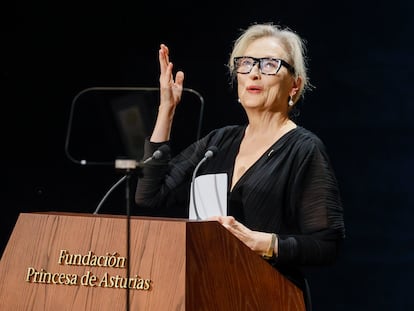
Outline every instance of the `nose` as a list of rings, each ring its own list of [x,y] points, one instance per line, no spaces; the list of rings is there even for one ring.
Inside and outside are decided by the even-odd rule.
[[[250,72],[251,73],[254,71],[252,70],[256,70],[258,71],[254,73],[256,74],[260,72],[260,61],[259,63],[258,61],[254,63]]]

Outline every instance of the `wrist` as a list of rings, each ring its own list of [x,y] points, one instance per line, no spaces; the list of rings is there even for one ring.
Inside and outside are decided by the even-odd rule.
[[[270,236],[270,240],[268,246],[266,250],[262,255],[263,258],[266,259],[270,259],[274,257],[275,255],[277,258],[277,235],[273,233]]]

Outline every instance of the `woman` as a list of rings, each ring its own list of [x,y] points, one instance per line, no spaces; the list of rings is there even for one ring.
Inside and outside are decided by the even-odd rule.
[[[337,257],[338,249],[344,236],[343,212],[336,179],[323,143],[314,133],[294,123],[290,117],[291,110],[309,86],[306,70],[303,39],[289,29],[270,24],[253,24],[235,42],[228,64],[230,73],[236,82],[239,100],[248,118],[247,125],[229,126],[214,130],[173,158],[154,160],[145,167],[137,186],[136,203],[141,206],[154,207],[178,205],[189,207],[191,177],[195,167],[210,146],[217,146],[219,151],[215,157],[205,162],[198,171],[198,175],[226,173],[228,178],[228,197],[227,216],[213,217],[255,252],[261,255],[280,271],[297,283],[302,289],[306,290],[306,281],[300,270],[302,266],[328,264],[334,262]],[[145,143],[145,157],[150,156],[158,147],[169,142],[174,113],[182,94],[184,73],[180,71],[173,77],[173,64],[169,61],[169,49],[162,43],[159,52],[160,70],[160,103],[158,115],[152,136]],[[306,301],[309,310],[310,302]]]

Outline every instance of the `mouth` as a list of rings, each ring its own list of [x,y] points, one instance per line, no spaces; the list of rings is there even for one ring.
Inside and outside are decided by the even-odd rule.
[[[256,93],[262,91],[262,88],[258,86],[249,86],[245,89],[250,92],[254,92]]]

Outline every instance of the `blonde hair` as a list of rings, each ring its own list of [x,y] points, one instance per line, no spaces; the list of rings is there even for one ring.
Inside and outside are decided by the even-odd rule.
[[[233,82],[235,80],[237,75],[234,66],[234,57],[243,56],[244,52],[251,43],[256,40],[265,37],[271,37],[276,39],[281,43],[285,50],[285,60],[295,68],[294,77],[296,78],[301,77],[301,84],[298,92],[293,100],[296,102],[299,98],[304,96],[305,90],[309,89],[310,87],[309,79],[307,75],[306,49],[305,42],[299,35],[287,27],[283,28],[281,26],[270,23],[263,24],[254,24],[249,27],[234,41],[234,45],[228,63],[229,72]]]

